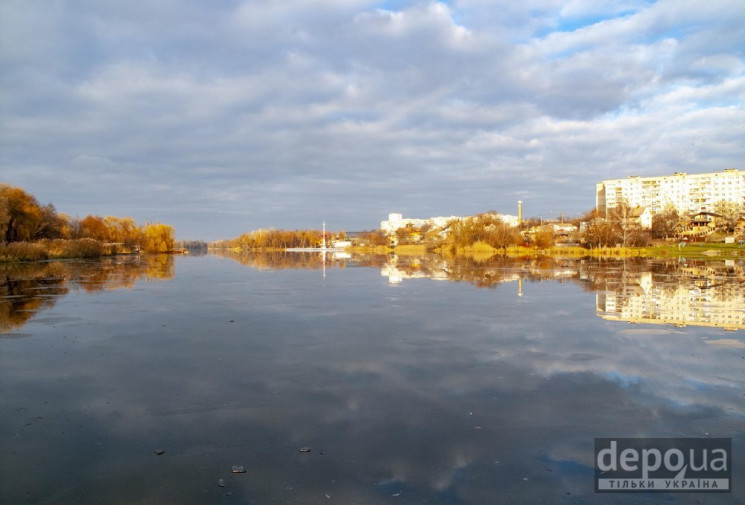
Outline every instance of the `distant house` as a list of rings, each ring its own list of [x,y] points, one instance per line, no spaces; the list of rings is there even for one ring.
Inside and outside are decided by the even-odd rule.
[[[652,225],[652,214],[649,208],[645,207],[638,206],[632,209],[632,213],[631,216],[641,228],[647,230],[651,229]]]
[[[553,223],[553,232],[556,234],[569,234],[577,231],[577,227],[570,223]]]
[[[390,213],[387,220],[381,222],[380,228],[385,234],[389,235],[394,234],[396,230],[409,226],[415,228],[420,228],[426,225],[432,226],[438,228],[444,228],[452,221],[460,220],[463,218],[455,216],[443,217],[442,216],[425,219],[411,218],[403,218],[402,214],[398,213]]]

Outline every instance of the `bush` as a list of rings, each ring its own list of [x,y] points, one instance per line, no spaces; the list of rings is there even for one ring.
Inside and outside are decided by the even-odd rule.
[[[86,239],[81,239],[65,241],[66,243],[59,258],[75,258],[98,259],[102,254],[102,244],[96,240],[84,238]]]
[[[476,253],[493,253],[497,250],[489,244],[485,242],[481,241],[477,241],[471,245],[471,250]]]
[[[9,244],[0,244],[0,261],[34,261],[45,260],[49,257],[45,247],[42,244],[26,242],[13,242]]]
[[[98,259],[102,254],[102,246],[98,241],[91,239],[83,239],[71,240],[56,239],[52,240],[44,240],[37,242],[15,242],[8,244],[0,244],[0,261],[37,261],[51,259],[64,259],[75,258]]]

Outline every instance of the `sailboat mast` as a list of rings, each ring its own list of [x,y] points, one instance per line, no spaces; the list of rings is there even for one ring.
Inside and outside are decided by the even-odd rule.
[[[323,223],[323,229],[322,244],[322,248],[325,249],[326,249],[326,236],[325,238],[326,233],[325,220]]]

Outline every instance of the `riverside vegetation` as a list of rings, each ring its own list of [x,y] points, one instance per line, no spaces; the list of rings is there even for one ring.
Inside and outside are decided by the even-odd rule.
[[[82,219],[74,218],[58,212],[52,204],[40,205],[34,196],[20,188],[0,183],[0,261],[29,261],[68,258],[97,258],[101,256],[137,252],[160,253],[173,251],[174,247],[174,231],[172,226],[157,223],[138,226],[132,218],[89,215]]]
[[[458,255],[487,258],[496,255],[519,257],[530,256],[589,257],[675,257],[682,256],[701,259],[745,256],[740,242],[745,236],[742,229],[742,209],[728,204],[719,206],[715,226],[705,228],[706,237],[691,235],[690,216],[681,216],[673,209],[666,209],[653,217],[651,230],[644,230],[633,217],[630,206],[623,204],[606,216],[601,216],[594,210],[560,223],[544,223],[537,219],[528,219],[516,227],[509,226],[493,211],[449,222],[445,227],[440,228],[427,224],[418,227],[411,224],[398,229],[388,237],[380,230],[363,232],[352,239],[351,253],[371,253],[421,254],[433,251],[447,256]],[[212,249],[227,249],[235,251],[278,251],[295,247],[319,247],[324,237],[320,230],[277,230],[271,229],[249,232],[231,240],[219,241],[210,245]],[[349,238],[344,231],[336,233],[326,232],[326,244]],[[736,243],[722,245],[725,236],[736,236]]]

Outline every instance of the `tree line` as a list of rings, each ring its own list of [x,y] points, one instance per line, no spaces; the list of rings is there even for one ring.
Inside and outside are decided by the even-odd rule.
[[[212,246],[218,248],[224,248],[250,250],[257,250],[297,248],[306,248],[317,247],[321,245],[323,241],[323,232],[319,230],[289,230],[267,229],[261,229],[245,233],[233,239],[214,242]],[[334,235],[327,232],[326,238],[328,245]],[[343,235],[344,231],[339,234]]]
[[[544,249],[552,247],[558,242],[570,243],[590,248],[620,246],[636,247],[649,245],[653,240],[680,239],[695,228],[694,216],[678,212],[672,205],[652,216],[651,229],[643,229],[640,220],[641,209],[632,207],[623,201],[602,216],[594,209],[576,217],[563,220],[563,224],[573,224],[573,231],[555,232],[554,223],[544,224],[539,218],[526,219],[517,227],[510,226],[492,211],[452,221],[443,228],[438,228],[428,224],[421,226],[408,225],[398,229],[388,237],[393,245],[421,245],[431,249],[440,249],[453,252],[466,249],[495,249],[504,251],[511,246],[521,245]],[[700,228],[700,233],[710,233],[716,231],[726,234],[737,234],[745,212],[742,205],[726,201],[718,201],[710,212],[704,213],[706,226]]]
[[[57,211],[52,204],[40,205],[35,197],[18,187],[0,183],[0,240],[6,245],[23,242],[32,243],[47,240],[75,240],[88,239],[112,246],[114,250],[142,251],[155,253],[172,251],[174,247],[174,228],[168,225],[157,223],[138,226],[132,218],[107,216],[88,215],[82,219],[70,217]]]

